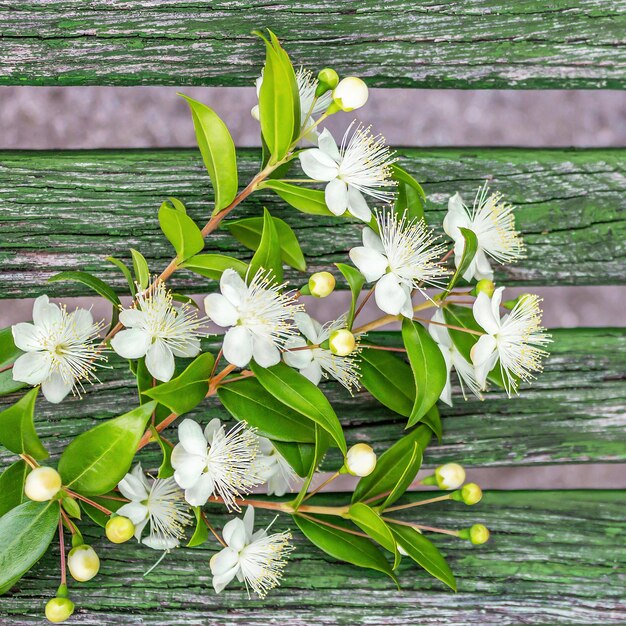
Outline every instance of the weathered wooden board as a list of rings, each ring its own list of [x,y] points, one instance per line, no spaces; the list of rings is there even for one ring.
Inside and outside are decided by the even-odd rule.
[[[469,466],[508,466],[616,461],[626,460],[623,432],[626,427],[626,381],[623,376],[626,359],[626,329],[578,329],[554,331],[555,340],[544,372],[532,386],[523,388],[520,398],[508,399],[501,392],[491,391],[484,402],[473,399],[465,402],[457,389],[454,408],[442,407],[444,437],[442,445],[430,444],[424,460],[430,466],[449,461],[457,461]],[[111,370],[101,370],[102,386],[89,387],[83,400],[69,398],[59,405],[53,405],[40,398],[37,405],[37,430],[53,458],[57,458],[69,439],[90,427],[95,421],[124,413],[136,405],[136,391],[125,362],[113,356],[110,360]],[[327,383],[324,388],[344,426],[348,442],[368,441],[381,453],[401,436],[407,420],[382,407],[364,390],[352,398],[337,384]],[[203,424],[216,415],[225,420],[232,419],[218,401],[214,400],[194,412]],[[159,467],[158,446],[151,446],[146,452],[146,467]],[[381,333],[375,341],[399,344],[398,333]],[[330,452],[325,464],[326,469],[336,469],[340,463],[338,454]],[[15,399],[8,397],[2,399],[0,406],[7,405]],[[0,462],[10,458],[6,452],[1,452]]]
[[[623,88],[626,83],[626,11],[623,4],[607,0],[554,0],[548,3],[520,0],[512,4],[494,0],[417,3],[410,0],[364,0],[301,0],[285,2],[246,0],[208,3],[202,0],[132,0],[121,3],[99,0],[77,3],[70,0],[48,0],[44,3],[11,0],[0,5],[0,84],[73,85],[97,84],[102,85],[251,85],[259,73],[264,49],[250,31],[269,26],[282,38],[294,61],[315,69],[331,65],[343,74],[360,74],[373,86],[486,88]]]
[[[141,150],[137,151],[0,152],[0,298],[34,296],[45,291],[52,295],[79,295],[89,293],[83,285],[68,283],[43,284],[49,277],[64,269],[85,269],[125,290],[123,275],[104,258],[111,254],[128,259],[130,246],[137,248],[149,259],[152,271],[161,271],[169,261],[173,251],[159,230],[156,215],[161,202],[170,195],[181,198],[198,224],[204,224],[210,214],[212,193],[209,180],[196,150]],[[449,195],[461,191],[469,202],[486,177],[518,207],[517,220],[527,243],[529,257],[497,274],[506,284],[609,284],[626,282],[626,176],[624,170],[626,150],[420,149],[400,149],[400,160],[423,184],[429,198],[427,217],[434,226],[441,224]],[[346,261],[348,249],[360,243],[360,223],[300,214],[270,192],[257,192],[233,212],[233,218],[260,214],[264,205],[289,222],[296,231],[312,271],[327,269],[333,262]],[[241,246],[223,229],[210,236],[206,250],[241,256]],[[192,293],[214,288],[216,283],[182,270],[174,275],[173,284]],[[243,150],[240,157],[241,184],[253,177],[258,161],[258,151]],[[292,270],[286,276],[296,284],[302,284],[304,276]]]
[[[70,592],[78,607],[71,623],[86,625],[216,626],[226,624],[307,626],[311,624],[352,626],[357,624],[478,626],[512,624],[624,624],[626,617],[623,589],[626,582],[626,548],[624,544],[626,494],[608,491],[569,491],[527,492],[486,492],[483,502],[471,509],[459,503],[445,503],[397,513],[397,518],[448,528],[463,528],[478,520],[493,530],[490,543],[477,547],[450,537],[430,535],[448,559],[457,577],[459,593],[445,591],[443,585],[403,559],[400,569],[401,591],[384,575],[336,562],[309,544],[295,531],[295,546],[282,585],[262,601],[250,599],[237,583],[218,595],[212,591],[208,560],[217,546],[215,540],[197,549],[174,551],[150,576],[142,577],[159,555],[133,542],[115,547],[89,530],[87,536],[101,555],[101,575],[87,583],[70,585]],[[0,599],[0,615],[12,626],[41,625],[43,605],[58,586],[58,548],[56,544],[30,575],[20,581],[12,593]],[[323,498],[326,504],[346,502],[347,497],[336,494]],[[288,518],[280,518],[273,527],[280,530],[295,526]],[[226,516],[208,513],[220,529]],[[274,516],[259,512],[258,521],[268,523]]]

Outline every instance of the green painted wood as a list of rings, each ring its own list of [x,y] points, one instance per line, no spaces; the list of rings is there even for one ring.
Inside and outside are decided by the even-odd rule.
[[[174,551],[150,576],[141,576],[157,559],[158,554],[133,542],[115,547],[89,529],[87,536],[99,553],[102,563],[100,576],[85,584],[70,584],[70,592],[78,607],[71,623],[85,625],[216,626],[226,624],[307,626],[311,624],[352,626],[357,624],[479,626],[510,624],[593,624],[614,625],[626,623],[623,592],[626,581],[626,547],[624,543],[626,494],[608,491],[561,491],[533,492],[487,492],[482,502],[471,509],[459,503],[443,503],[397,513],[397,518],[441,527],[460,528],[479,520],[493,531],[490,543],[475,547],[450,537],[429,535],[444,553],[456,575],[459,591],[455,594],[404,559],[400,566],[401,592],[386,576],[334,561],[309,544],[295,530],[295,545],[282,584],[264,600],[251,599],[237,583],[218,595],[212,591],[208,560],[218,546],[214,540],[197,549]],[[0,598],[0,612],[11,626],[29,626],[42,623],[42,607],[58,584],[58,548],[55,544],[33,572],[20,582],[11,595]],[[209,517],[219,529],[226,519],[215,506],[209,509]],[[346,503],[347,497],[336,494],[319,499],[322,504]],[[281,516],[273,527],[278,530],[295,527],[291,520]],[[266,525],[274,517],[259,511],[258,520]]]
[[[454,460],[468,466],[509,466],[618,461],[626,461],[623,433],[626,427],[626,381],[622,373],[626,358],[626,329],[579,329],[553,331],[555,340],[544,372],[532,386],[523,388],[520,397],[509,400],[502,392],[492,391],[483,403],[475,399],[464,401],[457,386],[453,408],[441,406],[444,430],[443,444],[429,446],[424,462],[430,466]],[[122,414],[136,406],[136,390],[125,363],[112,354],[107,368],[98,373],[104,384],[87,388],[84,399],[69,398],[59,405],[53,405],[41,398],[37,401],[36,426],[42,440],[54,459],[58,457],[70,438],[84,431],[99,420]],[[383,407],[363,390],[352,399],[339,384],[327,383],[323,387],[344,427],[348,444],[366,440],[380,453],[402,436],[406,420]],[[211,418],[232,419],[217,400],[212,398],[192,413],[203,424]],[[159,448],[155,445],[148,448],[145,467],[159,467]],[[374,341],[399,345],[399,333],[378,333]],[[340,466],[337,451],[329,452],[324,468],[331,470]],[[17,396],[1,398],[0,407],[13,402]],[[8,463],[11,456],[3,450],[0,460]],[[176,438],[175,428],[169,431],[171,437]]]
[[[436,4],[416,3],[410,0],[367,0],[356,3],[349,0],[299,0],[281,3],[252,0],[207,3],[201,0],[133,0],[121,3],[100,0],[81,4],[68,0],[49,0],[45,3],[17,0],[0,12],[0,84],[63,85],[252,85],[262,66],[263,50],[258,40],[250,34],[254,28],[271,27],[283,40],[294,61],[315,69],[331,65],[343,74],[360,74],[375,86],[443,88],[623,88],[626,83],[626,55],[625,51],[626,11],[623,4],[607,0],[557,0],[539,4],[531,0],[508,3],[498,0],[456,1]]]
[[[104,260],[108,255],[130,258],[129,247],[136,247],[148,258],[152,271],[161,271],[171,259],[172,250],[159,229],[156,216],[161,202],[170,195],[181,198],[198,224],[204,224],[210,215],[212,194],[209,179],[196,150],[138,150],[132,151],[0,152],[0,298],[36,296],[44,291],[54,296],[88,294],[85,286],[69,283],[44,284],[49,277],[64,269],[85,269],[112,283],[120,292],[126,288],[121,272]],[[497,278],[509,284],[623,284],[626,280],[624,269],[626,258],[625,150],[425,149],[400,149],[400,161],[422,182],[429,197],[427,216],[432,225],[441,225],[449,196],[460,190],[469,200],[487,176],[519,208],[517,220],[528,246],[528,258],[499,272]],[[312,271],[329,268],[334,262],[347,260],[347,250],[360,243],[360,223],[300,214],[270,192],[257,192],[233,212],[232,218],[261,214],[263,205],[289,222],[296,231]],[[216,288],[214,282],[183,270],[174,275],[172,285],[191,294]],[[223,229],[211,235],[206,250],[241,256],[241,246]],[[239,157],[242,185],[253,176],[259,159],[257,150],[242,150]],[[301,285],[305,276],[289,269],[287,279]]]

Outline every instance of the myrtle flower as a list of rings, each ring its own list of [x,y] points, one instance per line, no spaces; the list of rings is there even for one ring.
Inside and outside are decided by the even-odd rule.
[[[217,417],[210,421],[203,432],[199,424],[187,417],[178,427],[179,442],[172,451],[171,464],[175,471],[174,478],[176,482],[185,492],[184,497],[191,506],[203,506],[211,495],[219,496],[229,509],[239,510],[236,499],[249,492],[260,480],[253,470],[253,464],[258,452],[258,442],[255,434],[241,421],[227,433]]]
[[[393,210],[377,213],[377,220],[380,236],[368,227],[363,230],[363,246],[353,248],[350,252],[350,258],[368,282],[376,282],[375,293],[376,303],[381,310],[391,315],[401,314],[412,319],[413,313],[411,296],[413,288],[423,292],[422,285],[441,286],[441,279],[448,273],[436,260],[444,251],[443,245],[436,244],[432,231],[428,229],[424,221],[408,220],[406,211],[400,219]]]
[[[358,366],[354,358],[358,351],[353,351],[347,356],[340,356],[333,354],[328,348],[322,348],[321,344],[328,340],[333,332],[346,327],[345,315],[323,326],[304,312],[298,312],[295,316],[295,324],[304,337],[295,337],[288,342],[283,357],[285,362],[292,367],[299,369],[300,373],[316,385],[318,385],[322,377],[330,376],[339,382],[351,392],[359,387],[359,375]],[[301,349],[311,345],[309,349]]]
[[[254,462],[254,472],[263,484],[267,485],[267,494],[270,495],[282,496],[286,493],[290,492],[293,484],[297,481],[297,475],[289,464],[274,446],[270,440],[264,437],[258,436],[259,453]]]
[[[280,351],[288,340],[295,334],[292,319],[301,306],[296,304],[293,294],[280,292],[283,286],[272,282],[271,275],[260,268],[248,286],[233,269],[226,269],[221,276],[220,285],[221,294],[209,294],[204,301],[206,312],[209,318],[221,327],[230,327],[224,336],[223,353],[227,361],[238,367],[245,367],[253,357],[261,367],[269,367],[280,362]]]
[[[451,371],[453,367],[458,375],[464,398],[467,399],[464,384],[469,388],[472,393],[480,399],[482,399],[482,395],[480,391],[480,386],[477,381],[473,365],[466,360],[455,346],[446,327],[430,323],[429,328],[430,334],[437,343],[445,360],[447,373],[447,378],[445,386],[440,396],[441,400],[452,407],[451,380]],[[441,323],[445,322],[443,311],[440,308],[432,317],[433,322]]]
[[[338,216],[348,211],[355,217],[365,222],[370,222],[371,213],[363,194],[368,195],[379,201],[388,202],[393,196],[392,192],[383,190],[393,184],[390,165],[394,160],[382,137],[372,135],[369,128],[365,128],[359,125],[351,136],[352,123],[346,132],[339,148],[327,128],[320,134],[318,142],[319,147],[302,151],[299,155],[302,168],[306,175],[314,180],[327,182],[325,190],[325,201],[330,211]]]
[[[528,381],[534,378],[533,372],[542,371],[541,361],[548,353],[541,348],[552,341],[541,325],[542,312],[539,306],[541,299],[535,295],[528,295],[521,297],[510,313],[500,318],[499,308],[504,287],[499,287],[494,293],[491,301],[485,293],[479,293],[473,306],[473,312],[476,322],[486,331],[472,349],[471,357],[476,370],[476,378],[481,388],[485,388],[487,376],[499,360],[502,376],[507,394],[511,396],[512,392],[517,392],[518,379]]]
[[[210,567],[213,578],[213,587],[218,594],[236,577],[240,582],[244,582],[249,593],[251,588],[261,599],[265,597],[270,590],[279,585],[286,562],[286,555],[294,549],[289,543],[292,537],[290,531],[268,534],[269,528],[254,532],[254,509],[249,505],[242,520],[236,517],[225,524],[222,533],[226,547],[212,557],[210,561]]]
[[[193,517],[185,500],[183,492],[178,486],[173,478],[162,479],[146,477],[139,462],[131,472],[127,473],[118,485],[119,492],[130,501],[117,510],[117,514],[129,518],[135,526],[135,538],[142,543],[153,549],[162,550],[169,550],[177,547],[184,536],[185,527],[192,523]],[[143,530],[149,523],[149,536],[142,538]]]
[[[462,277],[469,282],[473,276],[476,280],[493,279],[493,272],[488,256],[502,264],[515,261],[523,256],[524,245],[519,232],[515,230],[514,207],[505,202],[499,192],[488,195],[489,189],[486,183],[477,193],[471,212],[463,202],[461,196],[457,193],[448,200],[448,211],[443,223],[444,231],[455,241],[455,263],[458,268],[461,261],[464,249],[465,241],[460,229],[462,227],[473,231],[477,238],[478,246],[475,256]]]
[[[122,310],[119,319],[126,329],[119,332],[112,338],[111,345],[114,351],[122,357],[128,359],[138,359],[144,357],[147,369],[152,376],[161,381],[168,381],[173,377],[175,366],[175,357],[193,357],[199,354],[201,329],[206,320],[198,317],[192,306],[186,303],[174,306],[171,293],[160,280],[154,288],[145,293],[138,293],[136,307]]]
[[[41,385],[43,394],[49,402],[59,403],[72,391],[78,394],[82,388],[82,382],[88,380],[94,373],[98,360],[103,358],[93,342],[103,328],[102,323],[94,323],[91,312],[84,309],[77,309],[69,314],[66,307],[49,302],[48,295],[42,295],[35,300],[33,308],[33,323],[19,323],[11,327],[15,346],[26,353],[17,358],[12,369],[13,380],[32,385]]]

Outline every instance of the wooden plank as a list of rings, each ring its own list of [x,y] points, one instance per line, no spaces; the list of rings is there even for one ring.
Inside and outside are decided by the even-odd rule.
[[[62,270],[83,268],[114,284],[119,291],[126,289],[122,275],[104,259],[109,254],[128,258],[130,246],[140,249],[149,259],[152,271],[161,271],[169,261],[173,252],[159,230],[156,215],[161,202],[170,195],[182,199],[197,222],[203,224],[210,214],[212,193],[209,180],[196,150],[138,150],[132,151],[0,152],[0,298],[34,296],[46,291],[53,296],[88,294],[85,286],[69,283],[44,284],[49,277]],[[428,218],[433,225],[441,225],[449,195],[459,190],[469,199],[487,176],[519,208],[517,220],[528,246],[528,258],[498,273],[497,278],[509,284],[624,284],[626,255],[625,150],[425,149],[400,149],[400,161],[422,182],[429,197]],[[327,269],[333,262],[346,261],[348,249],[359,243],[361,227],[359,223],[300,214],[269,192],[258,192],[234,211],[233,218],[261,214],[262,206],[268,206],[275,215],[285,218],[296,231],[312,271]],[[189,293],[201,293],[216,284],[183,270],[175,274],[173,284]],[[212,234],[206,249],[240,256],[242,248],[224,229]],[[239,157],[242,184],[253,176],[259,159],[257,150],[242,150]],[[287,278],[300,285],[305,277],[289,270]]]
[[[464,402],[457,386],[453,408],[442,407],[444,434],[442,446],[430,445],[425,456],[425,463],[431,466],[454,460],[468,466],[511,466],[618,461],[626,461],[623,433],[626,426],[626,381],[623,375],[623,366],[626,361],[626,329],[578,329],[553,331],[555,340],[544,372],[532,386],[524,387],[519,398],[510,399],[496,391],[490,392],[484,402],[473,399]],[[125,362],[111,354],[110,368],[98,373],[104,384],[88,388],[83,400],[69,398],[59,405],[53,405],[40,398],[37,404],[37,430],[53,458],[57,458],[70,438],[84,431],[98,420],[122,414],[136,405],[136,390]],[[344,427],[348,442],[368,441],[380,454],[401,436],[407,420],[383,407],[363,390],[352,399],[340,385],[327,383],[324,388]],[[203,424],[211,417],[231,419],[218,400],[200,406],[193,414]],[[160,462],[158,446],[152,446],[144,452],[145,467],[158,467]],[[399,344],[398,333],[380,333],[375,341]],[[336,451],[329,453],[325,463],[326,469],[337,469],[339,458]],[[1,451],[0,462],[9,460],[11,455]],[[13,402],[14,398],[4,397],[0,407]]]
[[[249,0],[209,3],[198,0],[132,0],[122,3],[99,1],[79,4],[70,0],[47,0],[44,4],[17,0],[0,10],[0,84],[65,85],[252,85],[263,62],[263,48],[251,32],[254,28],[271,27],[284,41],[295,62],[314,68],[333,66],[342,74],[358,74],[367,78],[370,85],[394,87],[463,88],[623,88],[626,83],[626,55],[625,51],[626,13],[623,4],[605,0],[557,0],[541,4],[529,0],[507,3],[500,0],[457,1],[428,5],[407,0],[366,0],[356,3],[349,0],[301,0],[284,3]]]
[[[472,509],[453,502],[419,508],[420,523],[456,529],[480,520],[493,531],[490,543],[476,547],[452,538],[430,535],[446,556],[457,576],[458,594],[443,590],[443,585],[403,559],[398,573],[403,589],[399,591],[385,575],[336,562],[306,542],[299,533],[294,532],[295,551],[291,555],[282,584],[263,601],[250,599],[236,582],[218,596],[212,591],[208,560],[218,546],[214,539],[201,548],[174,551],[150,576],[142,577],[159,555],[133,542],[114,547],[90,528],[85,535],[98,551],[102,560],[101,575],[86,584],[70,584],[70,592],[77,606],[73,624],[200,626],[286,624],[290,626],[380,624],[399,626],[410,624],[461,626],[480,626],[510,624],[624,624],[626,620],[623,592],[626,581],[626,548],[619,538],[626,530],[624,511],[626,496],[622,491],[565,491],[529,492],[487,492],[482,503]],[[0,598],[0,612],[12,626],[41,625],[42,607],[58,584],[58,549],[57,544],[10,595]],[[209,508],[209,517],[219,529],[226,519],[216,507]],[[278,530],[295,527],[288,518],[281,517],[273,526]],[[323,498],[325,504],[343,504],[347,499],[337,494]],[[410,510],[397,514],[397,519],[417,520],[416,514]],[[258,511],[258,522],[267,524],[273,516]]]

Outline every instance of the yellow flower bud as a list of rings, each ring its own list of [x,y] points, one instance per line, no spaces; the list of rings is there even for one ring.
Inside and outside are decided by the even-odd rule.
[[[53,623],[60,623],[65,621],[74,613],[74,603],[69,598],[61,597],[55,597],[48,601],[45,607],[45,615],[48,620]]]
[[[105,532],[108,539],[112,542],[117,544],[125,542],[132,538],[135,532],[135,526],[129,518],[122,516],[115,516],[108,520],[105,527]]]
[[[489,530],[485,526],[481,524],[475,524],[469,529],[470,539],[471,543],[475,545],[480,545],[485,543],[489,540],[490,534]]]
[[[85,582],[97,575],[100,565],[100,560],[94,549],[90,546],[83,544],[73,548],[68,555],[67,562],[69,570],[73,578],[80,582]]]
[[[480,293],[485,293],[490,299],[495,291],[495,285],[492,280],[486,279],[481,279],[476,285],[475,290],[476,296]]]
[[[479,485],[475,483],[467,483],[462,487],[461,492],[461,498],[464,503],[468,505],[473,505],[478,503],[482,498],[482,491]]]
[[[435,471],[435,476],[438,487],[445,490],[455,490],[463,485],[466,476],[464,468],[458,464],[454,463],[448,463],[438,467]]]
[[[336,282],[334,277],[330,272],[324,271],[315,273],[309,278],[308,285],[311,295],[320,298],[324,298],[331,294],[334,291]]]
[[[368,476],[375,468],[377,460],[376,454],[368,444],[362,443],[357,443],[348,450],[346,457],[345,466],[350,474],[361,477]]]
[[[332,353],[338,356],[346,356],[353,352],[356,346],[356,340],[352,332],[346,329],[339,329],[332,333],[329,339],[329,348]]]
[[[340,109],[346,112],[352,111],[361,107],[368,101],[368,89],[366,84],[360,78],[351,76],[342,79],[333,91],[333,100]]]
[[[24,488],[25,494],[28,498],[34,501],[46,501],[50,500],[58,493],[62,486],[62,481],[60,475],[54,468],[48,467],[38,467],[30,472],[26,479]]]
[[[330,68],[323,68],[319,73],[317,78],[321,86],[322,86],[326,89],[324,91],[335,89],[339,82],[339,77],[337,73],[334,69]]]

